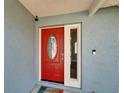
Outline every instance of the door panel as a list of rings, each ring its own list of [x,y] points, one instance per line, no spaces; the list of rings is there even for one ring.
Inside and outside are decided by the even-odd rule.
[[[64,60],[63,56],[64,52],[64,27],[60,27],[58,28],[50,28],[42,29],[42,35],[41,33],[42,38],[41,42],[42,44],[42,58],[41,56],[42,60],[42,69],[41,73],[42,77],[40,77],[44,80],[48,80],[51,81],[62,82],[63,84],[64,80]]]

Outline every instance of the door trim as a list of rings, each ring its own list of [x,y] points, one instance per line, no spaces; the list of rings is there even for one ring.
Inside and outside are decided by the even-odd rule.
[[[41,51],[42,53],[41,49],[41,45],[42,47],[41,42],[41,34],[42,28],[39,28],[39,51],[38,49],[39,55],[39,70],[38,68],[39,73],[38,76],[39,74],[38,79],[40,82],[41,80]]]

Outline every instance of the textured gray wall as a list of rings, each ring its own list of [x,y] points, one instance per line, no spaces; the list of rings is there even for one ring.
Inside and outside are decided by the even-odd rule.
[[[5,89],[5,93],[29,93],[29,92],[32,88],[34,85],[36,78],[35,80],[34,73],[34,65],[35,63],[34,58],[34,54],[35,36],[35,31],[36,31],[35,27],[35,23],[33,22],[33,18],[31,14],[27,12],[25,8],[17,1],[19,0],[5,0],[5,25],[5,46],[5,65],[4,63],[5,69]]]
[[[102,9],[95,14],[95,15],[90,17],[87,12],[81,12],[64,15],[57,16],[51,17],[44,17],[39,20],[41,21],[36,24],[38,30],[39,27],[53,25],[58,25],[72,23],[78,22],[82,22],[82,89],[78,91],[80,92],[87,93],[91,93],[91,91],[96,91],[96,93],[118,93],[118,47],[118,9],[117,7],[114,7],[110,8]],[[36,30],[36,70],[38,76],[38,33]],[[96,55],[92,55],[92,49],[96,49]]]

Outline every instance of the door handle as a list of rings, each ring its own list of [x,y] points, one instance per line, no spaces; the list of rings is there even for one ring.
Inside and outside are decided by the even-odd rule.
[[[64,53],[61,54],[61,59],[64,60]]]

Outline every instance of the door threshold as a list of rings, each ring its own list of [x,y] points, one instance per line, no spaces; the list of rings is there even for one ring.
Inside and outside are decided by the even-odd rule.
[[[56,82],[47,81],[41,80],[43,81],[40,81],[42,86],[52,87],[57,88],[58,88],[58,86],[64,87],[64,84]]]
[[[43,81],[54,83],[64,84],[64,82],[53,81],[49,80],[41,79]]]

